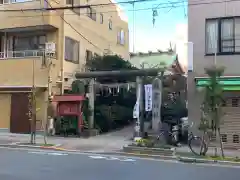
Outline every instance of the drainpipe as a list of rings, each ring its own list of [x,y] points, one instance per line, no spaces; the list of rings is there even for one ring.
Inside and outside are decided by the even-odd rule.
[[[61,50],[61,54],[62,53],[60,57],[61,59],[60,58],[61,62],[60,60],[61,64],[61,95],[63,95],[64,91],[64,59],[65,47],[64,49],[65,45],[64,30],[64,22],[65,21],[61,20],[61,26],[59,30],[60,30],[60,36],[59,36],[61,44],[60,42],[59,46],[62,46]],[[60,18],[64,16],[64,11],[61,12],[63,13],[59,16],[61,16]]]
[[[3,42],[4,46],[3,49],[4,47],[4,58],[8,57],[7,56],[7,34],[8,33],[4,32],[4,44]]]

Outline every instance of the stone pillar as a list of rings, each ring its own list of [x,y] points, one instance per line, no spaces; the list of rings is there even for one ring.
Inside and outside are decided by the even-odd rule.
[[[162,81],[158,78],[156,78],[155,80],[154,78],[152,90],[153,96],[152,95],[153,100],[152,117],[152,128],[156,134],[157,133],[158,133],[161,127],[161,112],[162,96]]]
[[[94,90],[95,80],[93,78],[90,80],[89,87],[89,109],[91,113],[90,113],[88,125],[89,125],[89,130],[93,129],[94,127],[94,106],[95,98],[95,94]]]

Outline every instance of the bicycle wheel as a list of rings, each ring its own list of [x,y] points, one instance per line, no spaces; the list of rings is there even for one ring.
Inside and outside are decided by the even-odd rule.
[[[203,142],[201,137],[196,136],[192,136],[189,140],[188,145],[193,154],[200,156],[201,155],[205,153],[207,149],[206,144]]]

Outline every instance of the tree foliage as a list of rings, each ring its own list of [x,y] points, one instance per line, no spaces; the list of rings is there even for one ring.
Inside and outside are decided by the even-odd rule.
[[[220,120],[222,115],[223,115],[221,106],[222,106],[223,99],[222,96],[223,90],[222,86],[219,82],[219,77],[223,75],[224,71],[224,68],[220,67],[212,66],[213,67],[205,68],[206,73],[209,77],[209,83],[206,85],[205,90],[204,100],[202,104],[203,118],[204,123],[204,128],[209,128],[214,131],[215,130],[220,127]]]
[[[90,60],[86,62],[86,66],[89,71],[106,71],[123,70],[131,70],[136,69],[130,62],[125,60],[119,56],[117,55],[106,55],[104,56],[96,56],[94,57]],[[125,78],[127,77],[110,78],[106,77],[104,78],[97,78],[97,81],[103,83],[120,82],[135,81],[135,76],[134,78],[130,77]]]
[[[205,132],[209,130],[216,136],[219,136],[219,140],[221,147],[222,152],[222,156],[224,156],[223,154],[222,143],[220,137],[220,131],[221,117],[223,116],[222,107],[223,98],[222,97],[223,93],[223,89],[222,86],[219,81],[220,76],[222,76],[224,72],[224,68],[222,67],[213,66],[204,69],[206,73],[209,77],[209,83],[206,85],[205,90],[204,100],[201,107],[202,115],[201,119],[200,128],[202,130]]]

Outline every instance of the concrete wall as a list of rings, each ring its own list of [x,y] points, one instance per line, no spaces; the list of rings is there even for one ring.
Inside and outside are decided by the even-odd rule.
[[[238,8],[240,4],[240,2],[236,1],[217,3],[213,3],[218,0],[207,0],[203,2],[207,4],[200,4],[194,0],[189,0],[188,13],[188,41],[193,42],[194,46],[193,55],[194,60],[193,63],[193,68],[196,73],[196,75],[200,75],[204,74],[204,67],[208,66],[214,63],[214,56],[205,56],[205,19],[210,18],[222,17],[229,16],[240,16],[240,12]],[[225,74],[232,75],[240,74],[239,73],[240,60],[239,62],[240,55],[222,55],[217,57],[217,64],[221,66],[225,66],[226,68]],[[197,4],[197,5],[190,5],[192,4]]]
[[[25,12],[27,11],[21,12],[22,11],[16,12],[6,12],[2,11],[1,13],[0,11],[0,22],[5,22],[0,24],[0,29],[12,28],[21,27],[45,25],[50,25],[56,27],[58,27],[62,24],[59,22],[63,20],[58,16],[59,12],[51,11],[42,12],[40,11],[31,11]],[[43,7],[44,0],[40,0],[38,1],[33,1],[18,3],[0,5],[0,10],[2,10],[9,9],[7,10],[16,9],[20,9],[39,8]],[[61,3],[57,4],[53,1],[48,1],[50,2],[52,6],[56,7],[57,6],[61,6]]]

